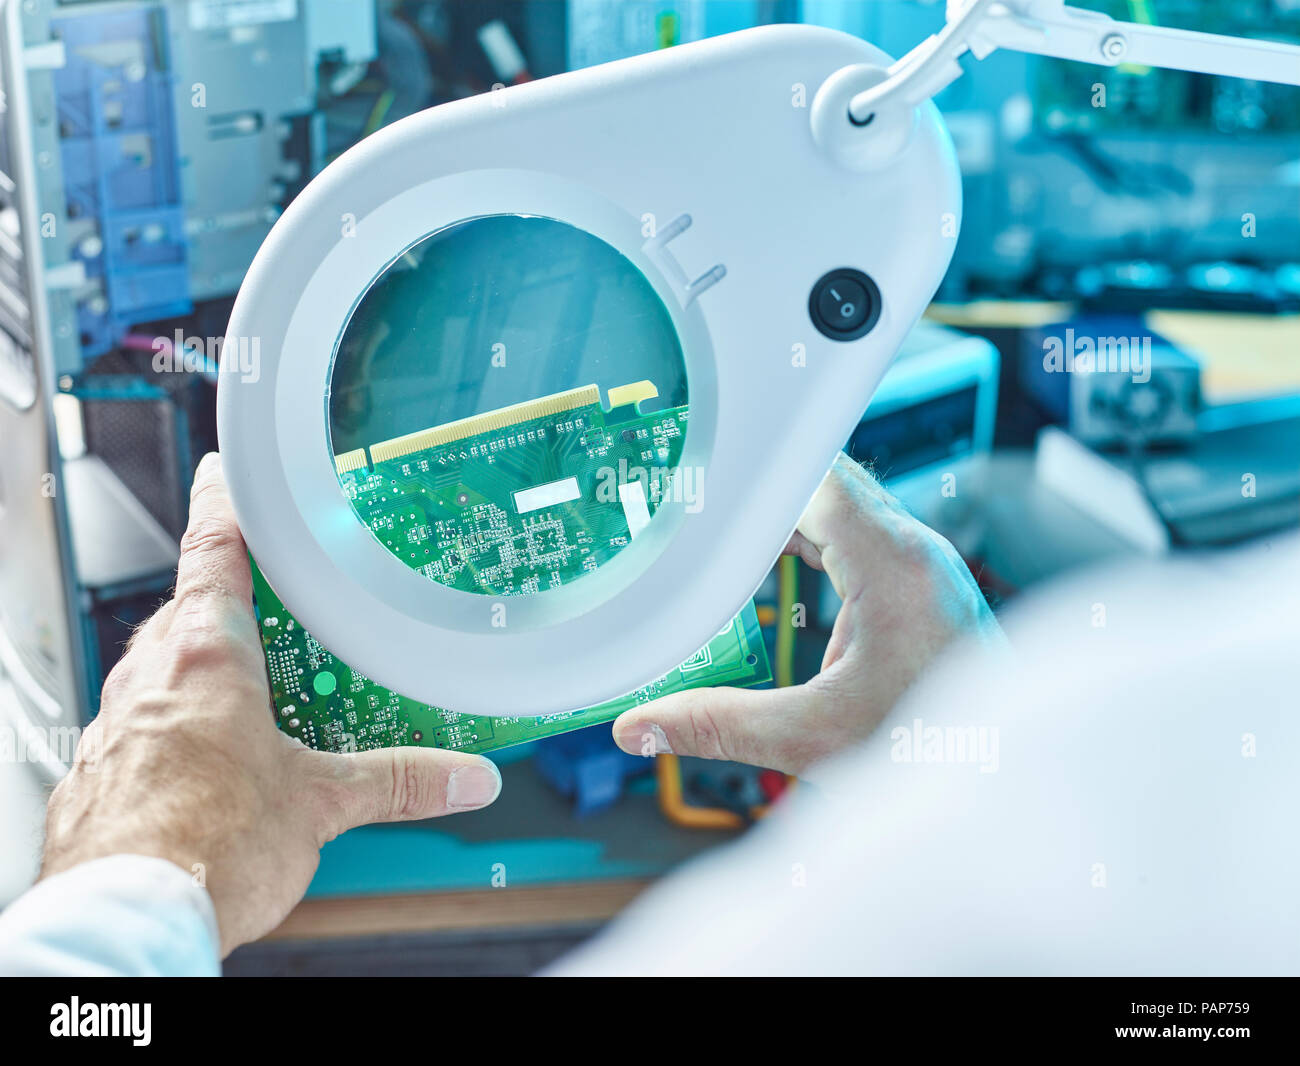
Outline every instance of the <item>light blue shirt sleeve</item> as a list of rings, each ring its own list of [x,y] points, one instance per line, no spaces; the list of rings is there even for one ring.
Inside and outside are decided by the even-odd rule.
[[[219,976],[219,935],[210,894],[176,864],[157,858],[134,855],[118,855],[90,861],[41,881],[0,914],[0,976]]]

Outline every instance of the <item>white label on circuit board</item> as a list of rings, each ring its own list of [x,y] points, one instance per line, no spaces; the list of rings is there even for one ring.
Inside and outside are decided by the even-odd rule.
[[[514,492],[514,499],[518,513],[522,515],[542,508],[556,505],[578,499],[581,495],[578,480],[574,476]]]
[[[651,518],[643,485],[639,479],[619,484],[618,493],[628,525],[630,537],[634,538],[650,524]]]

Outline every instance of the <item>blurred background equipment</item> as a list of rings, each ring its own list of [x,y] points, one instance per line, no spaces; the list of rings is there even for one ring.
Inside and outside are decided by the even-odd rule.
[[[213,383],[231,301],[259,244],[305,182],[356,141],[423,108],[526,80],[769,22],[802,21],[850,31],[899,56],[942,25],[942,3],[900,0],[28,0],[3,4],[0,46],[0,718],[23,742],[21,760],[0,766],[0,903],[32,880],[44,789],[60,775],[131,630],[169,593],[194,464],[214,443]],[[995,604],[1076,566],[1143,553],[1229,545],[1300,526],[1300,89],[1130,65],[1096,66],[1001,52],[974,64],[938,97],[963,169],[965,211],[954,260],[936,300],[845,445],[927,522],[952,539]],[[732,837],[789,787],[782,775],[750,767],[624,756],[600,727],[495,753],[507,781],[496,806],[448,822],[357,829],[327,846],[308,900],[274,938],[234,954],[230,972],[527,972],[589,933],[662,872]],[[839,602],[822,574],[786,559],[755,597],[779,684],[798,683],[818,671]],[[1298,0],[1093,0],[1083,5],[1125,21],[1300,42]]]

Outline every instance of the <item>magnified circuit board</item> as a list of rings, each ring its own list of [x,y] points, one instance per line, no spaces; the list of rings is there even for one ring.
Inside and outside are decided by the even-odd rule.
[[[688,485],[678,465],[688,414],[685,405],[642,414],[639,405],[657,394],[653,383],[641,382],[608,390],[608,413],[594,384],[351,451],[335,458],[341,484],[359,516],[390,551],[430,579],[454,588],[498,596],[527,595],[571,581],[594,569],[630,543],[669,495],[688,504],[701,487]],[[722,684],[746,686],[771,681],[771,671],[752,601],[701,650],[669,674],[628,695],[593,708],[540,717],[475,717],[419,703],[386,689],[336,658],[294,619],[254,564],[254,594],[279,727],[314,748],[336,751],[415,745],[482,753],[614,719],[626,709],[683,689]]]

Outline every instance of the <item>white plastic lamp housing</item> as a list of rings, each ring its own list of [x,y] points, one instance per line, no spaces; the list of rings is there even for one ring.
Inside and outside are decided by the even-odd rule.
[[[907,146],[919,120],[919,109],[909,104],[894,104],[872,111],[863,123],[852,119],[850,105],[855,96],[880,84],[888,78],[888,71],[874,64],[862,64],[843,68],[829,77],[818,90],[811,108],[811,126],[816,146],[848,169],[859,171],[874,170],[893,165]]]
[[[379,683],[419,701],[472,714],[534,716],[595,705],[661,677],[706,644],[750,596],[772,565],[908,331],[930,300],[951,258],[960,211],[960,182],[951,143],[935,109],[926,103],[891,161],[864,171],[813,131],[809,107],[820,87],[846,66],[888,67],[889,57],[858,38],[814,27],[784,26],[756,29],[510,88],[428,110],[370,136],[333,163],[295,199],[254,259],[234,307],[225,343],[255,341],[262,360],[258,376],[222,373],[218,398],[219,441],[235,508],[250,551],[290,611],[332,652]],[[613,246],[639,268],[667,306],[684,350],[691,417],[681,464],[704,472],[698,509],[665,502],[643,534],[590,577],[529,596],[503,601],[442,586],[403,565],[359,521],[341,490],[331,458],[325,403],[333,355],[356,302],[385,267],[418,240],[461,220],[492,214],[540,215],[578,226]],[[860,339],[839,342],[822,335],[810,320],[809,291],[826,272],[843,266],[866,273],[880,289],[880,318]],[[844,114],[844,137],[872,134]]]

